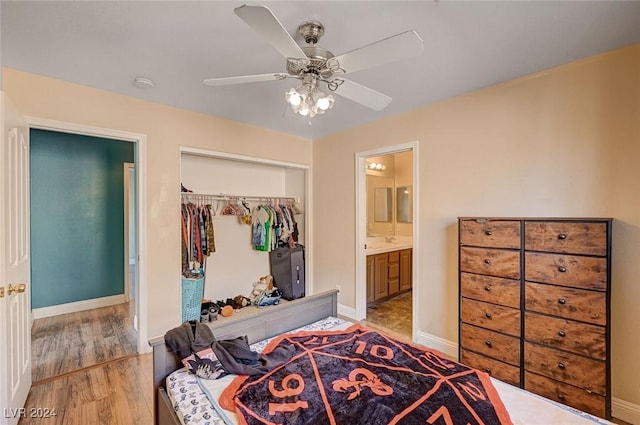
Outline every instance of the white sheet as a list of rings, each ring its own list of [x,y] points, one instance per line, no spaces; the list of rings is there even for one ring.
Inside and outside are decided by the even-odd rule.
[[[514,425],[549,425],[553,424],[564,425],[599,425],[612,424],[611,422],[561,404],[492,378],[492,381],[511,418]]]

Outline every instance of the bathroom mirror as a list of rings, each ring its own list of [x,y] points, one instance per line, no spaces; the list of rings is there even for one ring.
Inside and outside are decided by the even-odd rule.
[[[393,195],[391,187],[382,187],[380,188],[375,188],[374,193],[374,221],[379,222],[392,222],[392,217]]]
[[[412,223],[412,186],[401,186],[396,188],[396,218],[397,222]]]

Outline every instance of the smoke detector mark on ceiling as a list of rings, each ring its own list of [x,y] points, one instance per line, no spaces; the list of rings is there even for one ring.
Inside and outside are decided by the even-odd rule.
[[[155,85],[154,81],[149,78],[143,77],[136,77],[133,82],[134,86],[144,89],[149,89],[154,87]]]

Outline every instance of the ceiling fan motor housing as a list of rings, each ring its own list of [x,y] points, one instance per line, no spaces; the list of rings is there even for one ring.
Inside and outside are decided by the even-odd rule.
[[[335,70],[331,67],[327,66],[327,62],[334,57],[333,53],[326,49],[315,46],[304,46],[306,47],[301,47],[310,62],[307,63],[291,59],[287,59],[287,72],[293,76],[299,76],[306,73],[313,73],[325,79],[331,78]]]
[[[298,29],[299,33],[308,44],[316,44],[319,40],[324,34],[324,26],[320,22],[316,21],[305,21],[299,25]]]

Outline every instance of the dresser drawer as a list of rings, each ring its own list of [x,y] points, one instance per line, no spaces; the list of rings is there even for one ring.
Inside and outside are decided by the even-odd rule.
[[[460,243],[464,245],[468,245],[484,247],[509,248],[518,249],[521,245],[521,226],[519,221],[497,221],[477,219],[471,220],[462,220],[460,223]]]
[[[604,362],[594,360],[581,356],[572,354],[526,342],[525,345],[524,357],[526,370],[584,389],[589,392],[593,392],[602,395],[606,395],[606,367]]]
[[[585,289],[606,290],[607,284],[607,263],[605,258],[538,253],[525,252],[525,279],[529,281],[548,283]]]
[[[461,281],[461,296],[469,298],[507,306],[515,308],[519,308],[520,304],[520,281],[502,278],[467,273],[463,272],[460,277]]]
[[[511,308],[474,300],[462,298],[461,305],[461,317],[463,322],[519,337],[521,336],[521,314],[519,309]]]
[[[460,252],[460,267],[462,271],[487,275],[516,279],[520,279],[520,252],[500,249],[487,249],[481,248],[461,247]]]
[[[460,362],[468,366],[486,373],[495,378],[518,387],[520,384],[520,370],[518,367],[507,364],[473,352],[463,349],[461,352]]]
[[[525,372],[525,383],[524,388],[527,390],[553,400],[603,418],[606,416],[606,403],[604,397],[596,394],[591,394],[584,390],[529,372]]]
[[[544,251],[558,253],[566,253],[605,256],[607,249],[607,242],[606,223],[551,222],[533,222],[529,221],[525,223],[525,250]]]
[[[604,326],[606,323],[606,293],[598,291],[593,291],[529,282],[525,282],[525,307],[527,310],[600,325]]]
[[[526,340],[594,358],[600,360],[606,360],[606,346],[605,327],[577,322],[569,320],[525,312],[524,334]]]
[[[519,339],[511,336],[505,335],[492,331],[463,323],[461,326],[461,345],[473,351],[484,354],[498,360],[514,365],[518,366],[520,361],[520,343]]]

